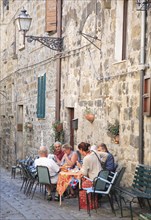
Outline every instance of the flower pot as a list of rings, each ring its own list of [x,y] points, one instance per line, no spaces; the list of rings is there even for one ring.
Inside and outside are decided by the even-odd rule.
[[[119,144],[119,135],[116,135],[114,139],[115,144]]]
[[[31,123],[27,123],[27,128],[32,129],[33,128],[33,124]]]
[[[92,123],[94,121],[95,117],[95,115],[93,114],[86,114],[85,117],[88,121]]]
[[[57,132],[61,132],[63,129],[63,124],[61,123],[57,125],[56,126],[56,130]]]

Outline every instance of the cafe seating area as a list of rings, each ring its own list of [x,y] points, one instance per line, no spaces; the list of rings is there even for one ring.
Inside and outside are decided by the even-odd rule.
[[[67,192],[72,176],[79,180],[77,195],[77,198],[73,198],[76,202],[77,206],[77,210],[85,209],[90,217],[92,208],[97,211],[98,208],[100,208],[100,204],[105,201],[111,207],[111,211],[115,216],[117,212],[120,213],[120,202],[121,202],[115,192],[120,185],[123,175],[125,171],[125,167],[118,167],[117,172],[102,171],[99,176],[94,179],[93,181],[88,178],[84,176],[81,178],[78,168],[70,169],[67,165],[63,165],[59,173],[58,180],[56,187],[57,193],[58,191],[59,199],[58,206],[62,206],[65,200],[64,196]],[[24,160],[18,160],[18,164],[20,168],[18,173],[21,177],[22,183],[20,189],[25,195],[32,199],[33,199],[37,191],[37,187],[39,187],[39,191],[43,194],[45,200],[46,197],[46,185],[51,185],[51,179],[49,173],[48,168],[43,166],[37,166],[37,168],[34,167],[34,159],[29,157]],[[103,200],[105,195],[109,200]],[[12,172],[11,175],[12,177]]]

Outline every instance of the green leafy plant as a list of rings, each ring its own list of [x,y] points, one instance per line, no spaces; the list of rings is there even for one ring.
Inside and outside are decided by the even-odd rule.
[[[86,107],[86,109],[84,111],[84,115],[91,114],[93,114],[92,110],[88,107]]]
[[[116,119],[114,124],[113,124],[109,122],[108,125],[108,131],[109,135],[114,136],[114,137],[118,135],[119,135],[119,127],[120,127],[118,119],[117,121]]]
[[[58,142],[64,143],[64,136],[63,123],[61,121],[57,120],[52,124],[52,127],[53,131],[52,136],[55,140],[56,141],[60,141]],[[53,151],[53,143],[50,147],[50,151]]]

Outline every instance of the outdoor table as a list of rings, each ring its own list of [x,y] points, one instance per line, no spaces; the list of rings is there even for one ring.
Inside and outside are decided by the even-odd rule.
[[[58,178],[57,187],[57,191],[60,196],[60,206],[61,204],[61,197],[67,188],[70,183],[70,182],[72,178],[72,177],[76,177],[75,178],[80,180],[81,178],[81,172],[73,169],[74,170],[69,170],[65,172],[63,171],[60,172]]]

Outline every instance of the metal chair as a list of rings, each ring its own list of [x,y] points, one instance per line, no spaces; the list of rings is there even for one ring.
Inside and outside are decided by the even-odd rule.
[[[117,194],[116,196],[117,192],[116,191],[119,186],[120,188],[120,184],[123,176],[126,169],[126,167],[120,167],[122,168],[118,168],[117,171],[117,175],[111,190],[111,194],[113,198],[114,197],[116,202],[117,202],[119,208],[120,206],[120,205],[117,198]]]
[[[15,180],[16,174],[17,169],[18,170],[20,174],[21,178],[22,176],[22,169],[20,163],[19,165],[19,160],[16,160],[16,165],[13,165],[11,168],[11,178],[14,178]]]
[[[100,195],[105,196],[105,194],[108,198],[111,206],[112,211],[115,213],[115,212],[111,195],[110,194],[111,189],[113,185],[117,175],[117,172],[113,173],[114,172],[105,171],[101,171],[99,175],[93,181],[93,186],[89,188],[83,188],[81,189],[86,191],[87,211],[90,216],[90,208],[89,199],[88,195],[91,193],[94,197],[93,201],[95,201],[96,195],[98,194],[102,194]],[[104,177],[104,178],[102,177],[103,175]]]

